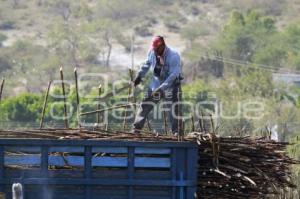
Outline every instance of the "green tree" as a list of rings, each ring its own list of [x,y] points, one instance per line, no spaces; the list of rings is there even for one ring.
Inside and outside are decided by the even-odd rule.
[[[50,43],[50,47],[54,48],[56,53],[56,56],[60,57],[61,60],[65,60],[72,65],[76,67],[80,66],[80,50],[79,50],[81,47],[86,45],[87,39],[85,35],[84,36],[81,27],[73,26],[71,24],[65,23],[60,22],[53,26],[50,32],[49,37]]]
[[[274,37],[274,42],[271,41],[270,43],[260,49],[257,50],[253,57],[253,62],[262,64],[279,68],[286,67],[285,65],[286,61],[287,53],[284,48],[282,44],[281,45],[282,40],[279,40],[281,39],[277,37],[276,40]]]
[[[261,16],[260,14],[253,10],[243,14],[236,11],[232,13],[230,19],[228,23],[224,28],[219,38],[217,46],[223,51],[225,56],[240,60],[247,61],[252,61],[253,57],[257,50],[265,46],[267,41],[266,38],[271,37],[276,33],[275,25],[274,24],[274,20],[268,17]]]
[[[94,44],[98,50],[101,59],[104,63],[104,66],[109,67],[110,65],[110,59],[111,53],[113,46],[113,41],[119,39],[123,36],[119,27],[119,24],[110,19],[99,19],[90,24],[88,24],[89,30],[92,36],[95,40]]]
[[[209,34],[209,30],[208,30],[206,25],[201,21],[196,21],[198,22],[195,22],[188,24],[181,29],[180,34],[182,38],[188,41],[188,46],[191,47],[195,41],[195,40],[201,36],[205,36],[205,35]]]
[[[25,93],[15,97],[11,97],[1,101],[0,107],[1,111],[0,117],[2,121],[6,121],[25,122],[34,122],[38,121],[39,115],[41,111],[41,109],[42,99],[40,95],[34,94]]]
[[[287,64],[290,65],[291,68],[296,68],[294,69],[300,70],[300,56],[299,52],[300,48],[300,25],[297,24],[299,23],[292,23],[285,29],[283,34],[284,36],[285,48],[288,53],[287,54]]]

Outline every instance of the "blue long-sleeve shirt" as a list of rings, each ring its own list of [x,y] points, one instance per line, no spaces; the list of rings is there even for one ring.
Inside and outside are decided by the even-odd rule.
[[[168,47],[166,47],[163,57],[164,59],[164,64],[161,69],[160,76],[153,75],[152,80],[149,86],[149,87],[152,91],[158,89],[163,89],[161,90],[166,91],[169,89],[173,86],[175,81],[180,75],[182,71],[181,70],[181,62],[179,53],[172,49]],[[138,72],[138,76],[142,78],[145,77],[146,73],[150,70],[149,69],[153,72],[157,62],[156,56],[153,50],[150,50],[148,53],[147,58],[143,64]]]

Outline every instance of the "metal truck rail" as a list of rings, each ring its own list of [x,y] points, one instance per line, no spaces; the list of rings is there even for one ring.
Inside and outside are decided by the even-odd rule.
[[[0,191],[5,193],[7,199],[11,199],[11,185],[17,182],[22,184],[24,188],[24,199],[193,199],[196,191],[197,183],[197,167],[198,151],[196,143],[186,142],[153,142],[131,141],[107,141],[85,140],[56,140],[34,139],[0,139]]]

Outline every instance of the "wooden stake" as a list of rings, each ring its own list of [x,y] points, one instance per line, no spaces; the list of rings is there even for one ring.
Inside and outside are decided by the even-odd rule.
[[[166,112],[164,109],[163,113],[163,117],[164,127],[164,129],[166,136],[168,132],[167,120],[166,116],[167,118],[166,113]]]
[[[49,93],[52,82],[53,81],[49,81],[46,93],[44,100],[43,111],[42,109],[42,114],[40,122],[40,129],[44,128],[43,127],[45,112],[48,100]]]
[[[195,123],[193,114],[191,114],[191,131],[194,132],[195,131],[195,127],[194,123]]]
[[[1,83],[0,92],[0,100],[1,102],[3,90],[5,81],[5,79],[3,79]]]
[[[199,127],[200,132],[203,132],[203,127],[201,118],[198,119]]]
[[[102,85],[100,84],[98,88],[98,103],[97,108],[99,111],[101,107],[100,106],[100,98],[102,91]],[[100,122],[101,117],[101,113],[99,112],[98,111],[97,117],[97,121],[98,125],[99,125],[101,121]]]
[[[184,122],[182,118],[182,106],[181,108],[182,94],[181,85],[179,85],[178,90],[177,96],[178,98],[177,113],[178,118],[179,116],[178,121],[178,132],[179,140],[180,142],[183,138],[184,134],[184,124],[183,124]]]
[[[126,105],[124,112],[124,117],[123,126],[123,130],[125,131],[127,124],[127,107]],[[130,98],[132,90],[131,88],[133,87],[129,87],[128,89],[127,104],[130,102]],[[133,78],[132,71],[130,68],[129,71],[130,82],[133,82]]]
[[[68,124],[67,113],[66,98],[65,93],[65,88],[64,81],[63,70],[61,66],[60,70],[60,74],[62,83],[62,88],[64,103],[64,118],[65,128],[68,128]]]
[[[202,109],[201,111],[201,115],[199,119],[199,123],[200,131],[203,132],[204,132],[204,127],[203,114]]]
[[[79,96],[78,83],[78,79],[77,68],[74,68],[75,84],[76,95],[77,109],[77,121],[79,129],[81,127],[80,122],[80,100]]]
[[[181,126],[180,127],[181,131],[178,138],[178,141],[183,141],[184,137],[185,129],[185,120],[183,119],[182,118],[180,124]]]
[[[205,128],[204,115],[202,110],[201,109],[201,113],[203,124],[203,129],[205,133],[207,133],[206,126]]]
[[[131,82],[135,81],[134,80],[134,73],[133,69],[129,69],[129,71]],[[136,103],[135,91],[135,87],[133,87],[132,94],[132,102],[135,103]]]
[[[215,133],[215,127],[213,119],[212,114],[210,114],[211,124],[213,133]]]
[[[151,124],[147,116],[146,120],[148,129],[148,131],[152,131]]]

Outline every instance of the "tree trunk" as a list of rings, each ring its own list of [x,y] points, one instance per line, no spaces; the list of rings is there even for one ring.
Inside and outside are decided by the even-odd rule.
[[[106,59],[105,66],[108,67],[110,66],[110,59],[112,47],[112,45],[110,41],[110,39],[108,33],[106,33],[105,36],[106,46],[107,44],[108,48]]]

